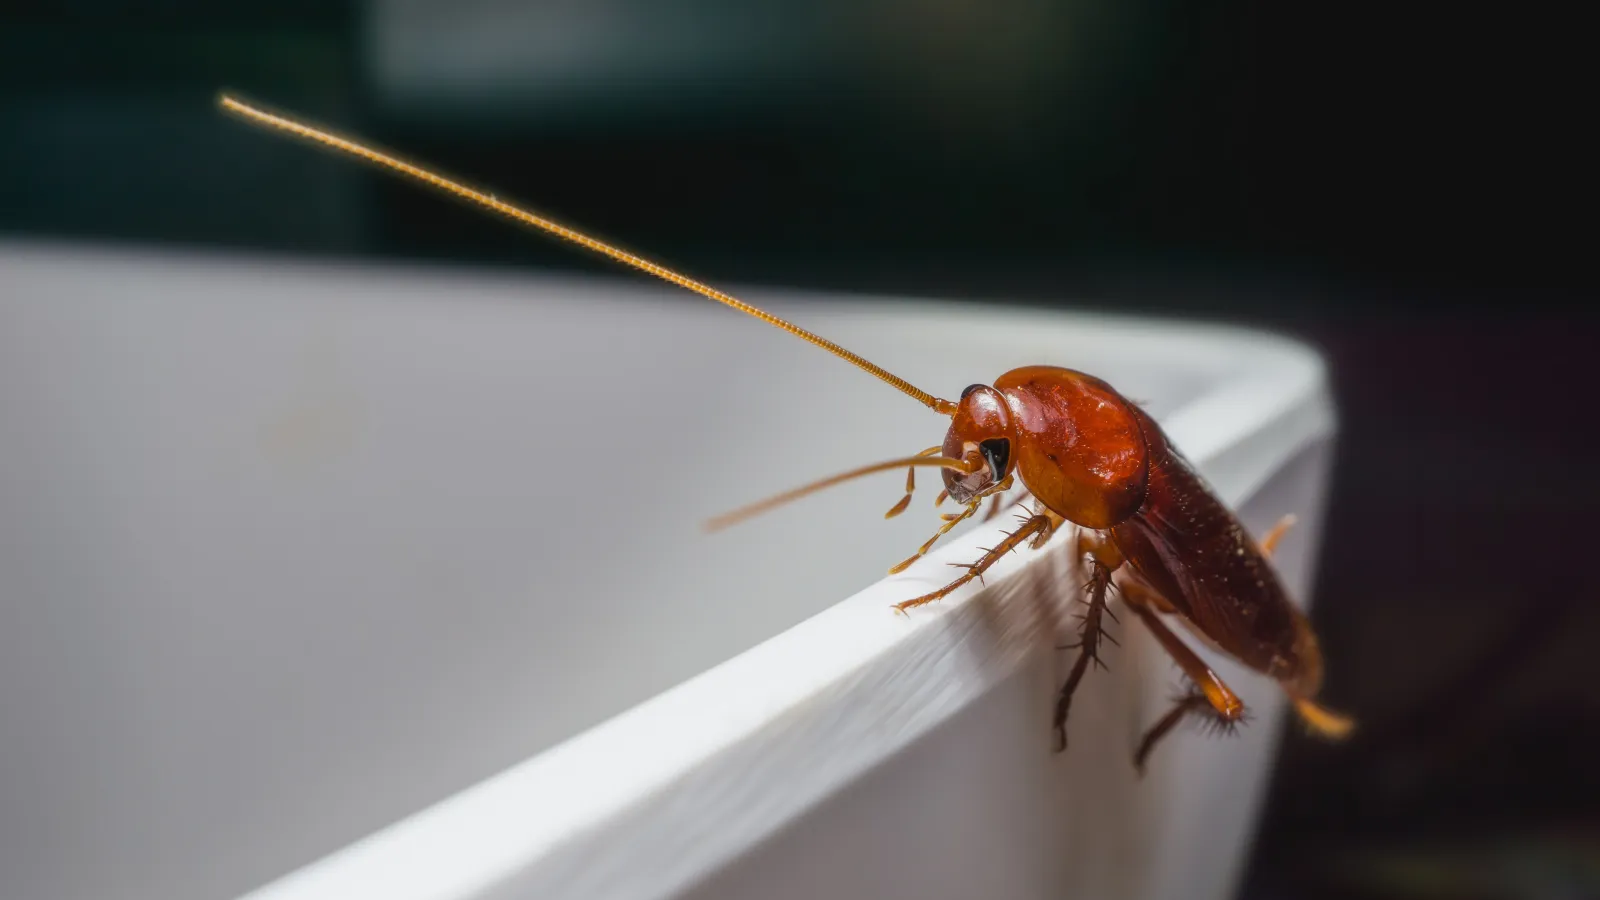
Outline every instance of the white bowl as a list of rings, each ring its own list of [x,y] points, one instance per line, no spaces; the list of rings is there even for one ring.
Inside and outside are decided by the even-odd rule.
[[[978,588],[900,618],[888,606],[942,581],[1009,523],[971,526],[901,576],[882,575],[936,529],[931,470],[905,516],[882,520],[903,487],[894,473],[838,488],[718,535],[700,532],[706,517],[823,474],[939,443],[945,421],[866,375],[757,321],[650,284],[12,244],[0,248],[0,597],[0,895],[45,900],[56,897],[452,900],[488,898],[1221,898],[1231,893],[1255,819],[1283,708],[1272,685],[1224,660],[1217,667],[1258,714],[1234,739],[1180,733],[1160,748],[1142,782],[1129,762],[1135,737],[1161,713],[1177,673],[1128,616],[1074,706],[1067,754],[1051,753],[1050,704],[1068,665],[1050,616],[997,600],[996,586],[1059,555],[1018,553]],[[1311,583],[1334,421],[1320,360],[1298,344],[1250,331],[969,305],[810,297],[753,289],[744,294],[945,397],[1021,364],[1064,364],[1098,374],[1147,406],[1257,535],[1287,512],[1300,518],[1275,561],[1301,598]]]

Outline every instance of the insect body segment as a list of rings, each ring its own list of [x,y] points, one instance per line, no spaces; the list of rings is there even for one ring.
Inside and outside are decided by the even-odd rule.
[[[943,443],[914,455],[862,467],[808,484],[717,518],[708,525],[718,529],[841,482],[906,467],[906,494],[886,515],[893,518],[908,509],[918,467],[940,468],[944,486],[934,505],[948,497],[962,506],[925,545],[890,571],[900,571],[924,555],[936,541],[994,497],[990,518],[999,511],[1002,495],[1020,482],[1037,508],[947,586],[896,605],[901,612],[942,598],[982,575],[1009,551],[1042,547],[1069,522],[1078,527],[1077,560],[1089,560],[1089,580],[1060,587],[1084,594],[1087,605],[1075,663],[1058,696],[1054,722],[1062,748],[1071,698],[1090,666],[1097,663],[1113,594],[1118,595],[1186,674],[1192,686],[1148,732],[1134,754],[1141,770],[1154,745],[1185,717],[1200,716],[1226,730],[1245,720],[1247,712],[1237,696],[1164,621],[1165,616],[1256,671],[1277,680],[1310,730],[1333,739],[1349,733],[1351,722],[1314,702],[1323,678],[1322,651],[1307,619],[1291,602],[1266,557],[1282,534],[1282,526],[1256,543],[1169,442],[1157,423],[1105,382],[1083,372],[1051,366],[1028,366],[1005,373],[991,385],[973,384],[954,402],[938,398],[834,343],[698,281],[371,147],[222,96],[221,107],[256,124],[302,138],[454,196],[752,316],[832,353],[951,419]]]

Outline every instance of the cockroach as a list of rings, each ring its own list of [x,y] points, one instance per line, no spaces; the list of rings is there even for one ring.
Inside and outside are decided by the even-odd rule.
[[[1323,680],[1323,657],[1309,620],[1293,603],[1267,558],[1293,518],[1287,518],[1257,543],[1172,443],[1154,419],[1103,380],[1073,369],[1039,365],[1012,369],[989,384],[971,384],[953,401],[936,397],[832,342],[698,281],[477,190],[357,142],[222,95],[221,107],[251,122],[323,145],[572,243],[766,322],[853,364],[951,421],[942,443],[909,457],[872,464],[806,485],[711,521],[716,529],[829,486],[873,473],[907,469],[906,496],[886,514],[896,516],[908,507],[918,466],[941,470],[945,497],[961,506],[916,553],[889,570],[902,571],[928,552],[932,545],[992,498],[991,517],[1001,509],[1002,496],[1019,482],[1033,506],[1013,530],[945,586],[894,605],[900,613],[939,600],[979,577],[1006,554],[1024,545],[1038,550],[1070,522],[1077,537],[1077,558],[1089,567],[1079,652],[1057,698],[1053,721],[1058,752],[1066,747],[1065,725],[1071,698],[1091,662],[1097,662],[1108,595],[1113,588],[1187,677],[1189,687],[1141,739],[1133,760],[1141,772],[1155,742],[1188,716],[1229,731],[1246,718],[1246,707],[1234,692],[1161,618],[1169,615],[1192,635],[1278,683],[1309,732],[1330,739],[1343,738],[1354,721],[1315,703]]]

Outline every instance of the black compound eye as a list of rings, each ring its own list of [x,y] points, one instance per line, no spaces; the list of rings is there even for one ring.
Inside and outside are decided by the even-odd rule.
[[[990,467],[993,479],[996,483],[1001,480],[1005,473],[1009,462],[1010,441],[1001,437],[980,442],[979,449]]]
[[[967,387],[961,392],[960,399],[964,399],[974,392],[985,387],[983,384],[972,384]]]

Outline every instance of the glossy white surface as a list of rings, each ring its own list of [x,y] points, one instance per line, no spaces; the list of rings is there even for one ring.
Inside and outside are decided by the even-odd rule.
[[[1127,762],[1133,739],[1159,712],[1176,676],[1132,623],[1075,705],[1068,755],[1049,753],[1049,702],[1072,657],[1049,652],[1058,613],[976,590],[903,619],[887,610],[988,546],[1001,522],[960,532],[926,563],[890,580],[880,576],[935,529],[930,476],[906,516],[883,522],[902,480],[890,474],[816,497],[722,535],[700,534],[703,518],[817,475],[936,444],[943,421],[863,374],[756,321],[634,280],[555,281],[432,270],[372,269],[10,245],[0,249],[0,528],[0,728],[0,892],[7,896],[346,898],[835,896],[1193,898],[1224,896],[1252,821],[1279,714],[1271,687],[1225,663],[1220,668],[1258,712],[1256,724],[1228,742],[1188,734],[1167,744],[1141,784]],[[1286,511],[1301,516],[1279,559],[1291,587],[1309,585],[1333,422],[1319,361],[1296,345],[1250,332],[973,307],[824,300],[751,290],[744,294],[945,397],[1021,363],[1057,363],[1093,371],[1144,402],[1258,534]],[[1053,556],[1008,559],[1004,571],[1043,574]]]

